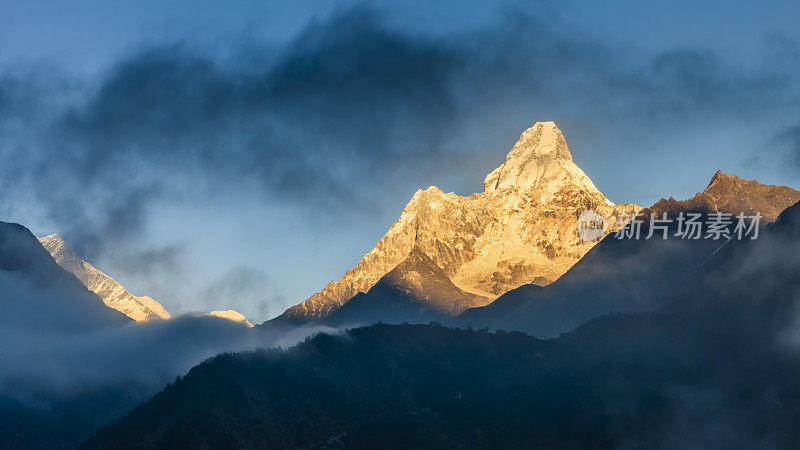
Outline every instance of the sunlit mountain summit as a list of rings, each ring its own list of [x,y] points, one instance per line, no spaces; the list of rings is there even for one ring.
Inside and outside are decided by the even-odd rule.
[[[564,135],[554,122],[538,122],[523,132],[500,166],[486,175],[483,192],[465,196],[445,192],[434,186],[416,192],[398,219],[370,252],[338,280],[330,283],[320,292],[285,312],[281,319],[300,322],[325,318],[360,292],[367,292],[378,280],[408,258],[413,249],[418,249],[440,268],[458,289],[489,302],[506,292],[529,282],[545,285],[557,279],[582,257],[595,243],[581,240],[577,233],[578,217],[583,210],[591,209],[609,219],[609,231],[615,228],[617,218],[638,212],[641,208],[630,203],[617,205],[604,196],[573,160]]]

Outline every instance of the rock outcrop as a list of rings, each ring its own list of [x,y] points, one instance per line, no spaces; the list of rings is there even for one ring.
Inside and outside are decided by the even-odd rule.
[[[662,199],[642,214],[655,213],[657,217],[666,212],[670,216],[674,216],[683,211],[691,211],[707,213],[722,212],[736,215],[742,213],[749,215],[761,214],[765,223],[774,222],[782,211],[800,201],[800,192],[785,186],[764,185],[754,180],[746,180],[733,175],[717,171],[704,191],[687,200]]]

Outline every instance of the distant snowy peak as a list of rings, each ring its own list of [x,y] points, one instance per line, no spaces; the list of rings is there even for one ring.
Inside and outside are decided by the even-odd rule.
[[[249,327],[255,326],[243,315],[237,311],[233,310],[223,310],[221,311],[212,311],[206,314],[206,315],[220,318],[243,324]]]
[[[144,322],[156,319],[170,319],[171,315],[163,306],[149,296],[138,297],[133,295],[118,282],[79,257],[62,238],[54,234],[39,239],[40,243],[50,254],[59,266],[74,275],[91,291],[103,300],[105,305],[122,313],[138,322]],[[253,327],[252,323],[242,314],[233,309],[212,311],[203,315],[217,317]]]
[[[136,297],[115,280],[85,261],[81,260],[63,239],[54,233],[39,240],[44,248],[49,252],[59,266],[76,276],[87,288],[101,298],[106,305],[124,314],[137,322],[142,322],[155,319],[169,319],[171,316],[163,306],[150,297]]]

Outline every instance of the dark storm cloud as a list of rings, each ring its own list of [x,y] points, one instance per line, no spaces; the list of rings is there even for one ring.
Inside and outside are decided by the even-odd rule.
[[[378,12],[357,8],[312,23],[281,49],[269,49],[252,43],[215,52],[186,43],[148,47],[118,62],[96,85],[71,102],[55,101],[47,89],[19,88],[0,77],[0,103],[19,105],[21,100],[8,100],[9,92],[28,92],[26,106],[1,106],[0,111],[53,110],[55,118],[31,129],[7,131],[1,138],[4,182],[33,195],[80,253],[90,258],[102,251],[103,241],[133,238],[143,232],[152,204],[187,198],[201,206],[215,197],[242,193],[255,183],[264,202],[288,202],[318,213],[369,211],[386,189],[414,189],[434,167],[438,172],[473,156],[471,128],[500,123],[503,131],[518,132],[534,119],[569,116],[577,121],[630,123],[642,128],[661,131],[686,121],[710,121],[768,113],[798,103],[792,71],[765,68],[748,71],[729,65],[712,53],[687,48],[658,55],[643,55],[594,40],[557,23],[521,14],[506,14],[495,26],[469,33],[456,33],[434,38],[408,32],[387,24]]]
[[[254,54],[228,65],[202,50],[180,45],[146,49],[116,65],[86,99],[67,108],[51,123],[36,130],[36,145],[20,136],[6,152],[18,152],[35,145],[35,155],[5,166],[4,178],[14,178],[47,207],[47,213],[82,254],[92,258],[101,251],[103,239],[127,239],[142,232],[149,205],[189,183],[203,194],[216,195],[229,189],[242,188],[241,180],[256,180],[268,201],[302,202],[313,210],[365,208],[370,199],[357,184],[397,180],[403,169],[388,163],[430,159],[442,146],[444,134],[455,126],[455,112],[447,81],[459,61],[434,43],[386,30],[376,14],[357,9],[324,23],[311,24],[265,69]],[[2,93],[14,89],[12,84],[4,83]]]
[[[384,28],[376,15],[358,10],[323,24],[312,24],[265,70],[243,64],[230,71],[210,56],[182,46],[150,49],[118,65],[87,104],[70,112],[59,125],[57,135],[79,143],[83,165],[77,167],[82,177],[92,177],[105,167],[140,162],[199,170],[213,177],[256,176],[270,192],[291,196],[293,201],[340,200],[330,196],[330,189],[350,200],[343,176],[384,165],[388,159],[396,160],[439,150],[445,130],[453,125],[455,112],[447,81],[457,64],[455,58],[433,43],[399,35]]]

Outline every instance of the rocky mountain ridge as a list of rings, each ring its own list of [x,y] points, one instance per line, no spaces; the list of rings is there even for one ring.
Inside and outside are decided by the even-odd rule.
[[[651,212],[659,216],[666,212],[669,216],[673,216],[682,211],[710,212],[720,212],[734,214],[744,213],[750,215],[761,214],[765,223],[774,222],[780,213],[800,200],[800,191],[784,186],[766,185],[754,180],[746,180],[731,174],[725,174],[719,169],[713,176],[705,190],[696,194],[693,198],[681,201],[671,198],[661,200],[642,213],[647,215]]]
[[[602,296],[616,281],[607,277],[583,295],[584,305],[600,304],[595,316],[582,318],[573,329],[541,340],[520,332],[425,325],[374,325],[331,335],[322,333],[292,348],[222,355],[204,362],[125,417],[105,427],[85,443],[84,449],[171,447],[322,448],[529,448],[534,441],[538,448],[752,448],[789,449],[797,447],[797,418],[800,411],[800,364],[797,358],[797,300],[800,296],[800,257],[800,207],[800,203],[782,213],[757,241],[732,241],[725,256],[660,285],[645,276],[633,280],[644,295],[662,294],[663,289],[675,289],[650,311],[618,310],[617,296]],[[692,266],[682,257],[662,266],[668,247],[649,248],[628,265],[633,268],[654,262],[643,271],[659,277]],[[607,244],[627,246],[669,244],[664,240],[622,241],[609,236],[570,271],[577,269]],[[622,261],[612,254],[605,271],[613,272]],[[547,291],[569,279],[569,273],[552,285],[534,290]],[[687,245],[710,243],[690,240]]]
[[[163,306],[152,298],[146,296],[140,297],[135,296],[112,278],[85,261],[81,260],[65,241],[57,233],[38,239],[43,246],[61,267],[74,275],[91,291],[100,297],[107,306],[124,314],[137,322],[141,322],[156,319],[169,319],[171,316]]]
[[[370,252],[338,280],[330,283],[321,291],[300,304],[288,309],[280,318],[298,322],[323,319],[360,292],[367,292],[382,276],[400,264],[416,246],[439,266],[458,288],[466,292],[491,299],[533,280],[544,285],[557,279],[594,246],[595,242],[583,241],[577,234],[578,217],[583,210],[591,209],[604,216],[609,222],[608,233],[617,227],[617,216],[639,212],[640,208],[632,204],[616,205],[605,197],[574,162],[562,133],[553,122],[538,122],[522,134],[501,165],[486,176],[483,192],[465,196],[445,192],[434,186],[416,192],[398,219]]]
[[[675,298],[687,297],[686,291],[693,289],[704,266],[714,257],[723,254],[720,250],[732,248],[724,239],[685,239],[677,236],[678,221],[674,220],[669,225],[668,239],[619,239],[608,235],[556,282],[543,288],[529,284],[506,293],[487,306],[469,310],[455,320],[453,325],[463,327],[483,327],[522,331],[542,337],[554,337],[592,319],[610,314],[648,312]],[[774,227],[788,222],[788,214],[800,210],[800,192],[787,187],[766,185],[717,171],[712,178],[707,188],[688,200],[664,199],[642,211],[642,235],[647,235],[650,213],[660,217],[665,213],[673,219],[681,213],[701,213],[701,223],[708,223],[710,213],[721,212],[736,216],[741,213],[750,216],[760,213],[763,217],[760,224]],[[732,220],[727,230],[732,234],[735,224]],[[775,222],[783,210],[783,220]]]
[[[171,315],[160,303],[148,296],[136,296],[129,292],[123,285],[78,256],[65,240],[56,234],[51,234],[38,240],[60,267],[73,275],[90,291],[102,299],[106,306],[115,310],[138,322],[172,319]],[[217,317],[244,324],[249,327],[253,326],[247,318],[237,311],[231,309],[208,312],[204,315]]]

